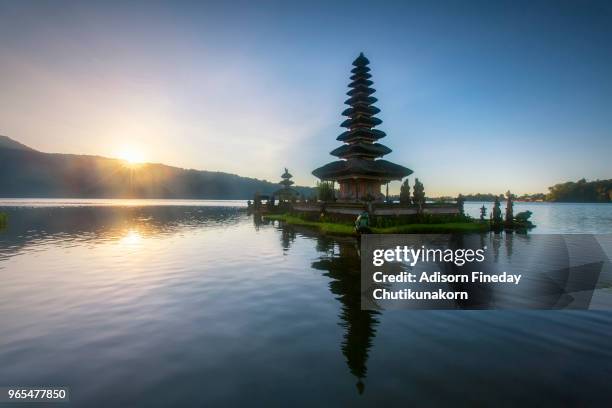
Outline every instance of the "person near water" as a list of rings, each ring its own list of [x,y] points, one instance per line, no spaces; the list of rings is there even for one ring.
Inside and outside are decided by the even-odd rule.
[[[367,211],[363,211],[357,218],[355,222],[355,228],[356,232],[361,233],[370,233],[371,231],[369,225],[369,214]]]

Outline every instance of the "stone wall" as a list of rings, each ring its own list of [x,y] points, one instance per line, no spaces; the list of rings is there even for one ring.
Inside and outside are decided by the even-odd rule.
[[[391,216],[414,215],[418,213],[418,208],[415,206],[409,206],[398,204],[371,204],[369,210],[371,216]],[[368,204],[350,203],[329,203],[325,205],[325,212],[332,214],[354,215],[356,216],[368,208]],[[455,215],[459,214],[459,207],[455,204],[449,204],[441,205],[437,204],[431,205],[426,204],[423,209],[423,214],[451,215]],[[292,208],[296,211],[309,213],[316,212],[322,212],[323,208],[323,203],[295,203]]]

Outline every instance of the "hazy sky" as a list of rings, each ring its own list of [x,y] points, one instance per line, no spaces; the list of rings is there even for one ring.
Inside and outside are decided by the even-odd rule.
[[[428,195],[480,192],[541,192],[554,183],[579,178],[612,178],[612,2],[569,1],[397,2],[233,2],[26,1],[0,0],[0,133],[43,151],[117,156],[130,149],[149,161],[200,169],[217,170],[276,181],[287,166],[299,184],[312,185],[316,179],[309,172],[335,158],[328,153],[337,146],[352,61],[362,50],[370,60],[382,126],[388,136],[381,141],[394,151],[385,158],[410,168],[424,183]]]

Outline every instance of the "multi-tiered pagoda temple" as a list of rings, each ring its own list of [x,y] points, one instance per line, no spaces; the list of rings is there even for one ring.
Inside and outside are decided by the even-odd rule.
[[[281,200],[290,200],[295,197],[299,195],[298,192],[291,187],[295,183],[291,180],[293,176],[289,172],[286,167],[284,172],[281,176],[281,181],[278,183],[283,187],[273,194]]]
[[[384,200],[384,196],[381,192],[381,186],[392,180],[399,180],[411,174],[412,170],[379,158],[391,152],[389,148],[376,142],[387,135],[383,132],[373,128],[383,122],[374,116],[381,110],[372,105],[378,100],[372,96],[376,91],[371,87],[372,83],[368,59],[361,53],[353,63],[351,82],[347,94],[349,98],[344,103],[350,106],[341,114],[348,117],[340,126],[349,129],[336,138],[345,143],[330,153],[342,159],[330,163],[313,171],[312,174],[324,181],[338,181],[340,189],[338,201]]]

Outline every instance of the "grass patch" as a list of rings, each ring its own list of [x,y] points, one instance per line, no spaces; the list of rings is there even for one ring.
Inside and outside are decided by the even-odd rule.
[[[353,226],[344,224],[311,221],[305,220],[298,217],[285,214],[271,214],[262,216],[265,219],[282,221],[288,224],[311,227],[319,229],[323,233],[335,235],[355,235],[355,231]]]
[[[6,226],[8,222],[8,216],[4,213],[0,213],[0,228],[2,228]]]
[[[406,234],[429,233],[466,233],[485,232],[489,230],[489,226],[487,223],[467,222],[452,222],[450,223],[424,224],[408,224],[382,228],[372,228],[372,231],[377,234]],[[262,217],[266,219],[282,221],[288,224],[311,227],[319,229],[323,233],[335,235],[356,235],[353,225],[335,223],[310,221],[294,216],[286,214],[269,214]]]

